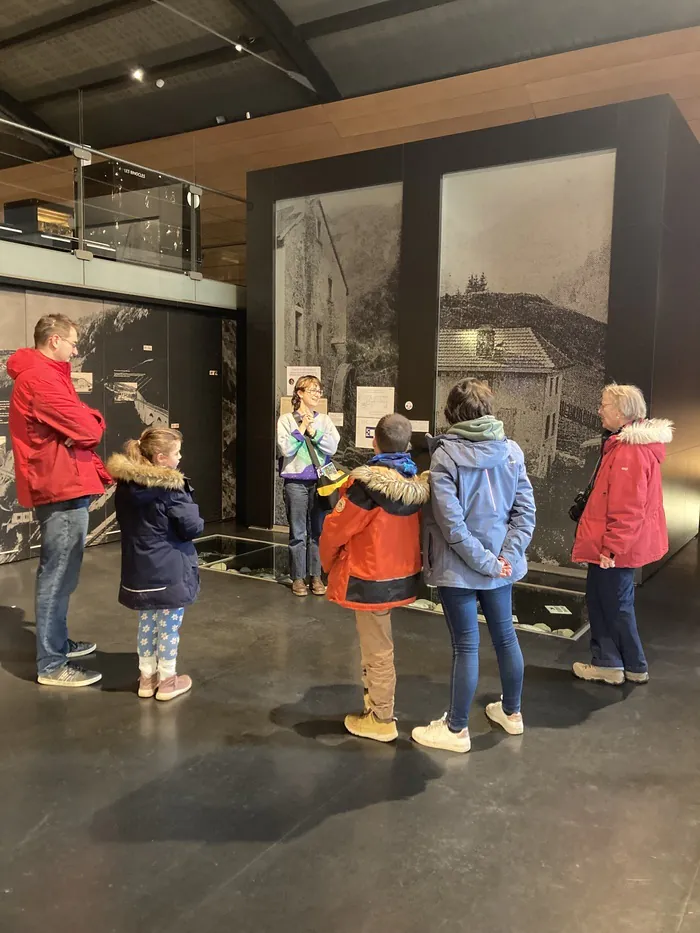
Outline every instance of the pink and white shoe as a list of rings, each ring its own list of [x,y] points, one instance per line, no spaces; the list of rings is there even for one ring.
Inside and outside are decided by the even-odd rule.
[[[138,689],[138,696],[141,698],[153,698],[156,693],[158,685],[158,674],[148,675],[141,673],[140,675]]]
[[[156,695],[156,700],[163,701],[169,701],[191,690],[192,686],[192,679],[187,675],[176,675],[160,680]]]

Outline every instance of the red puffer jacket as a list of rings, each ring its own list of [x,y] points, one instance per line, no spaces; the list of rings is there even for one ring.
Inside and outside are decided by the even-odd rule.
[[[430,489],[427,475],[407,478],[396,470],[380,466],[362,466],[353,471],[346,493],[325,521],[320,543],[320,554],[323,567],[329,574],[328,599],[346,607],[359,610],[381,611],[416,601],[421,565],[420,538],[420,509],[430,498]]]
[[[89,495],[102,495],[105,487],[113,482],[94,450],[101,440],[105,425],[103,416],[80,401],[72,384],[70,364],[53,361],[36,349],[20,349],[10,357],[7,363],[8,374],[15,381],[10,404],[9,424],[14,456],[17,496],[20,504],[27,508]]]
[[[616,566],[622,568],[637,568],[661,559],[668,550],[668,537],[664,507],[660,464],[665,460],[665,444],[670,443],[673,437],[672,422],[664,419],[649,419],[629,424],[606,441],[601,462],[594,486],[578,526],[573,553],[574,562],[599,564],[601,554],[614,558]]]

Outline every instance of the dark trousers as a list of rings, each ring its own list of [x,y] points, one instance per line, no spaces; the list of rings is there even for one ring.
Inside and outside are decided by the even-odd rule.
[[[592,564],[588,567],[586,598],[590,624],[592,664],[601,667],[626,670],[633,673],[646,673],[647,664],[637,627],[634,604],[634,569],[628,568],[601,569],[598,565]]]
[[[512,606],[512,585],[507,584],[491,590],[479,591],[452,587],[439,587],[438,589],[453,647],[453,661],[450,706],[447,722],[450,729],[457,733],[468,726],[470,708],[477,688],[479,672],[479,650],[480,634],[478,616],[477,597],[482,609],[496,653],[501,681],[504,711],[509,715],[520,712],[524,670],[524,663],[513,621]]]
[[[290,575],[293,580],[322,576],[319,552],[319,542],[326,513],[319,504],[315,480],[305,481],[287,480],[284,486],[284,499],[290,531],[289,544]]]

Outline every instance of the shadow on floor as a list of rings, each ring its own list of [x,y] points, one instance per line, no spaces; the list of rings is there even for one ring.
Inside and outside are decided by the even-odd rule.
[[[301,837],[333,816],[360,810],[378,803],[414,798],[425,791],[429,782],[441,777],[444,771],[432,757],[403,740],[387,745],[361,741],[345,733],[341,744],[309,743],[309,737],[339,736],[336,722],[317,721],[318,731],[295,730],[303,721],[292,722],[291,706],[274,710],[269,718],[283,727],[268,735],[244,733],[231,736],[225,746],[207,754],[181,762],[176,767],[96,814],[90,830],[94,842],[196,841],[215,845],[235,841],[270,843]],[[296,709],[308,711],[315,697],[308,704],[303,699]],[[338,696],[353,688],[338,687]],[[293,780],[279,778],[294,775]]]
[[[0,667],[12,676],[30,682],[36,682],[36,639],[34,623],[27,621],[23,610],[16,607],[0,606]],[[102,672],[103,678],[99,686],[106,692],[135,692],[137,687],[138,671],[138,658],[136,652],[98,652],[94,655],[79,659],[76,663],[82,666]]]
[[[12,676],[25,681],[36,681],[36,639],[33,625],[26,621],[24,612],[21,608],[6,606],[0,606],[0,667]]]

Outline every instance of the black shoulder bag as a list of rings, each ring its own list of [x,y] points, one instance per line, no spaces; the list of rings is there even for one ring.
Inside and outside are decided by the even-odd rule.
[[[603,452],[603,447],[602,449],[593,473],[589,482],[584,490],[575,496],[573,505],[570,508],[568,513],[571,520],[577,523],[580,521],[592,491],[602,462]]]

